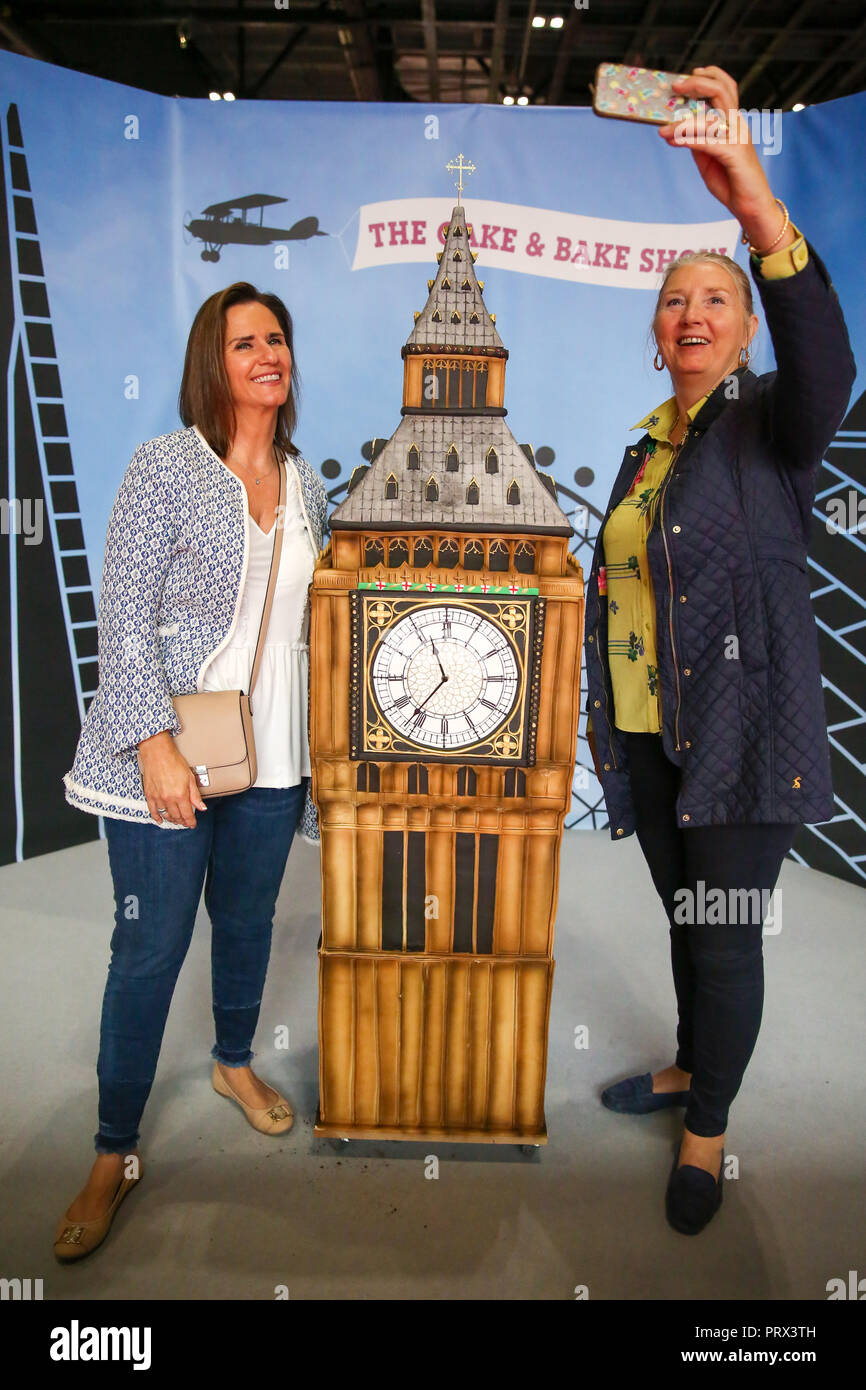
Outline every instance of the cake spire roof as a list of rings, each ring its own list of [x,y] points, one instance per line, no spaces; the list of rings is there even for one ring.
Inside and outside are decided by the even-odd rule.
[[[459,375],[481,368],[478,378],[483,384],[482,404],[467,406],[454,404],[447,386],[437,398],[418,397],[404,404],[401,423],[383,446],[372,450],[370,467],[354,469],[347,496],[330,517],[331,529],[413,530],[426,527],[463,532],[494,532],[572,535],[572,527],[558,504],[553,478],[539,473],[530,454],[516,440],[505,421],[501,394],[505,362],[508,355],[482,298],[483,285],[477,281],[464,210],[460,201],[454,206],[435,278],[428,282],[429,298],[402,350],[403,358],[430,353],[438,371]],[[484,401],[494,367],[499,369],[499,398],[494,405]],[[474,169],[460,157],[447,167],[458,174],[458,199],[462,194],[462,175]]]
[[[482,289],[476,276],[464,209],[459,202],[453,209],[444,247],[438,258],[439,262],[436,275],[430,287],[427,301],[407,339],[406,346],[416,351],[425,349],[438,350],[456,348],[477,352],[497,348],[497,355],[504,355],[504,346],[483,300]]]

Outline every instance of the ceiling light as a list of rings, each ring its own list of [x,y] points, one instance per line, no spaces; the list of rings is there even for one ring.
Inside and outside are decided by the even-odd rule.
[[[537,28],[543,28],[546,24],[546,17],[537,15],[533,17],[532,23],[532,27]]]

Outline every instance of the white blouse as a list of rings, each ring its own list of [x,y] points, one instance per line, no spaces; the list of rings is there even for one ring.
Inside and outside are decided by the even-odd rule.
[[[257,768],[256,787],[292,787],[311,774],[308,739],[309,622],[308,595],[316,556],[304,522],[298,490],[289,472],[285,514],[285,525],[279,569],[256,685],[251,697]],[[273,551],[275,525],[266,533],[249,516],[249,556],[236,627],[229,643],[214,659],[205,673],[202,690],[248,689]]]

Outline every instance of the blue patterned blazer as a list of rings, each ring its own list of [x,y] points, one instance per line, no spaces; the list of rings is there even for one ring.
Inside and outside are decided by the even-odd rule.
[[[137,743],[163,730],[180,730],[171,696],[201,691],[204,672],[234,632],[247,564],[248,504],[244,485],[211,449],[196,426],[160,436],[138,446],[126,470],[109,518],[98,615],[99,684],[84,720],[72,768],[63,777],[66,801],[85,812],[154,825],[144,797],[137,756]],[[306,526],[317,554],[322,548],[327,522],[327,496],[321,479],[305,458],[287,455],[287,484],[298,487]],[[309,792],[298,832],[308,840],[319,841],[318,820]]]

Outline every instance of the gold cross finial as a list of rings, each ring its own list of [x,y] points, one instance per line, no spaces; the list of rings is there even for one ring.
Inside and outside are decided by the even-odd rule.
[[[461,152],[455,162],[453,159],[445,166],[448,172],[457,172],[458,206],[462,203],[463,179],[464,173],[471,174],[476,171],[476,166],[470,162],[465,162]]]

